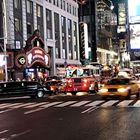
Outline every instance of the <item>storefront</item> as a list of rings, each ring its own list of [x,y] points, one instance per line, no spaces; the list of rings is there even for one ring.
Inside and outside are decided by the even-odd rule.
[[[33,35],[27,39],[26,44],[26,46],[22,49],[15,53],[15,80],[18,79],[35,80],[44,79],[48,76],[50,68],[50,58],[49,54],[45,51],[43,39],[42,39],[38,30],[35,30]]]
[[[7,75],[9,80],[11,77],[12,69],[14,64],[13,59],[13,53],[11,52],[7,52],[7,53],[6,57],[5,54],[2,52],[0,52],[0,81],[4,81],[5,79],[6,74],[5,76],[5,70],[7,70]],[[6,60],[7,57],[7,62]]]
[[[26,54],[27,61],[25,71],[26,77],[33,79],[43,79],[47,77],[49,73],[50,62],[50,58],[48,54],[43,49],[39,47],[35,47],[33,48],[28,52]]]

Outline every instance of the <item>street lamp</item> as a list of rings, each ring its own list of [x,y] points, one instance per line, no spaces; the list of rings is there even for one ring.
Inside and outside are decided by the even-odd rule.
[[[3,37],[4,41],[4,52],[5,66],[5,81],[8,81],[8,77],[7,68],[7,52],[6,48],[7,40],[7,28],[6,15],[6,2],[7,1],[3,0],[3,27],[4,31],[3,29],[4,39]]]
[[[111,0],[107,0],[110,2],[110,9],[113,10],[114,8],[113,2]]]

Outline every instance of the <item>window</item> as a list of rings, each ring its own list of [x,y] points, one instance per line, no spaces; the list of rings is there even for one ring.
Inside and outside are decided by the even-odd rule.
[[[41,6],[37,5],[37,17],[41,17]]]
[[[54,19],[55,27],[54,25],[55,29],[54,28],[55,32],[55,45],[56,49],[55,52],[55,56],[56,58],[60,58],[61,57],[60,54],[60,35],[59,22],[59,14],[55,13],[54,14]]]
[[[72,49],[73,51],[72,40],[72,22],[69,18],[67,21],[68,27],[68,37],[69,51],[69,59],[73,59],[73,53]]]
[[[31,1],[27,0],[27,13],[28,13],[32,14],[33,12],[33,3]]]
[[[63,9],[65,10],[66,9],[65,4],[65,0],[63,0]]]
[[[47,34],[47,38],[52,39],[52,31],[53,33],[52,28],[52,12],[50,10],[46,9],[46,21],[47,25],[46,23]]]
[[[27,25],[27,34],[32,34],[32,29],[33,25],[30,25],[32,24],[28,22]]]
[[[15,19],[15,30],[18,32],[21,30],[20,19],[16,18]]]
[[[74,28],[73,29],[74,33],[73,40],[74,52],[74,56],[73,56],[75,60],[78,60],[78,53],[77,40],[77,23],[75,22],[73,22],[74,26],[73,24]]]
[[[14,8],[19,9],[21,9],[21,0],[14,0]]]

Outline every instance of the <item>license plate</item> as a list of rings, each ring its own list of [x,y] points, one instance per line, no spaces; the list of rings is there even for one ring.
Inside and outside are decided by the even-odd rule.
[[[108,94],[111,96],[114,96],[113,92],[112,94]]]

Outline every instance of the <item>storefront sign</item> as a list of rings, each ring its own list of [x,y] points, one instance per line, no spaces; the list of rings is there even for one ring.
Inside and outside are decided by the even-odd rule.
[[[119,14],[118,19],[119,25],[125,25],[126,23],[126,14],[125,7],[125,3],[121,3],[117,6],[119,7],[118,10],[118,16]]]
[[[15,63],[18,68],[21,68],[26,66],[26,55],[23,53],[19,54],[15,57]]]
[[[8,68],[12,68],[14,64],[12,63],[14,63],[13,60],[14,62],[13,57],[13,53],[11,52],[7,52],[6,57],[4,53],[0,53],[0,69],[2,66],[3,68],[6,63],[5,59],[7,58],[7,66]]]
[[[40,63],[41,65],[45,67],[49,67],[49,56],[42,48],[38,47],[36,47],[32,48],[28,53],[27,51],[27,67],[31,67],[32,66],[36,63]]]

